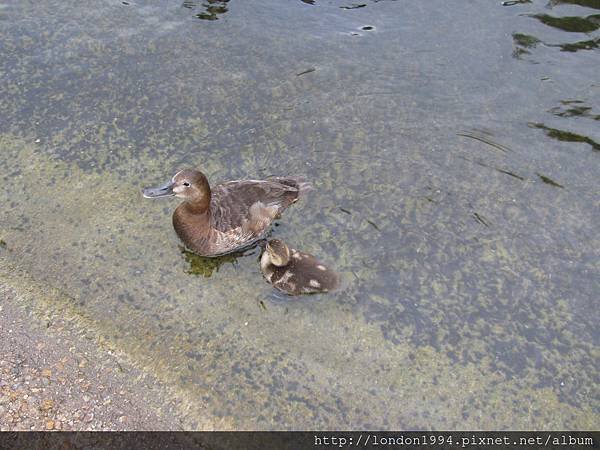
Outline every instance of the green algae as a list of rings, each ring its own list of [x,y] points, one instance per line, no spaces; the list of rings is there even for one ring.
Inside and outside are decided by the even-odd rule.
[[[551,387],[535,388],[540,379],[533,368],[523,377],[506,377],[490,353],[483,337],[468,340],[470,349],[479,359],[458,363],[450,356],[454,347],[439,348],[411,344],[416,328],[407,326],[401,338],[389,339],[377,321],[360,319],[349,311],[334,312],[348,317],[341,324],[353,322],[350,342],[346,324],[339,331],[329,323],[337,302],[320,302],[292,311],[276,303],[257,312],[248,299],[265,302],[248,289],[269,290],[260,278],[256,256],[241,257],[235,265],[225,264],[216,273],[195,255],[183,254],[170,230],[169,211],[158,213],[163,219],[151,227],[135,218],[156,214],[155,203],[138,201],[136,187],[112,176],[80,171],[77,166],[35,154],[34,147],[17,139],[3,136],[0,142],[10,159],[29,162],[19,169],[23,178],[40,180],[28,195],[26,210],[34,211],[54,198],[61,198],[59,209],[47,209],[42,217],[32,216],[28,231],[11,230],[11,219],[4,214],[2,224],[17,253],[2,274],[2,282],[30,292],[23,304],[49,319],[54,314],[69,317],[106,347],[123,353],[132,363],[167,382],[184,402],[181,416],[189,428],[211,429],[263,428],[285,415],[300,429],[316,422],[329,429],[349,424],[378,423],[386,410],[384,426],[484,429],[497,427],[518,429],[569,426],[584,429],[597,425],[597,417],[585,402],[575,406],[564,402]],[[440,279],[431,283],[431,294],[423,291],[423,298],[451,299],[453,282]],[[199,285],[188,278],[189,265],[204,277],[210,272],[217,286]],[[445,317],[431,316],[441,343],[449,338]],[[486,261],[512,258],[510,252],[496,243]],[[371,299],[386,308],[392,307],[390,297],[371,295]],[[487,321],[473,323],[463,331],[473,336]],[[29,287],[36,283],[61,289],[50,293]],[[28,246],[27,237],[34,228],[39,239]],[[507,330],[496,323],[495,333],[504,338]],[[68,174],[75,183],[54,183]],[[231,390],[231,386],[249,386],[250,391]],[[368,271],[356,270],[362,280],[369,278]],[[223,273],[239,280],[233,285],[227,282]],[[101,281],[112,280],[108,293]],[[51,257],[61,264],[45,264]],[[405,317],[412,310],[398,309]],[[64,220],[76,212],[77,220]],[[569,312],[558,311],[564,321]],[[263,411],[259,420],[251,412]],[[280,327],[286,334],[273,335]],[[101,311],[113,311],[105,319]],[[345,351],[331,353],[331,347]],[[547,311],[549,321],[556,317]],[[527,345],[525,340],[512,346]],[[170,277],[159,275],[166,270]]]
[[[186,249],[182,246],[179,247],[187,263],[189,263],[189,269],[186,270],[186,273],[194,275],[201,275],[207,278],[211,277],[215,271],[218,272],[221,266],[226,263],[235,264],[238,257],[244,256],[243,253],[232,255],[226,255],[219,257],[206,257],[200,256]]]
[[[94,341],[99,348],[112,352],[122,359],[154,376],[161,377],[168,396],[177,400],[181,407],[177,412],[177,417],[186,428],[191,428],[191,423],[197,423],[197,428],[210,429],[222,429],[230,427],[225,420],[213,420],[204,413],[202,406],[190,400],[188,393],[184,390],[180,390],[178,386],[170,382],[170,378],[166,377],[146,360],[137,355],[124,351],[123,342],[116,342],[111,338],[112,324],[107,321],[100,321],[81,308],[78,308],[74,298],[60,289],[52,288],[46,283],[40,283],[7,260],[3,260],[3,264],[0,270],[0,287],[13,290],[16,294],[19,305],[34,316],[49,332],[60,336],[61,330],[53,328],[53,323],[59,319],[67,322],[72,330],[90,340]],[[122,367],[118,364],[117,370],[123,371]]]

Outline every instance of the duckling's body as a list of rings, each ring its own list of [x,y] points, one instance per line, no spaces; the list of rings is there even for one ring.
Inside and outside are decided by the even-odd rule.
[[[261,269],[266,280],[277,289],[290,295],[308,294],[331,291],[337,288],[340,282],[340,276],[311,255],[289,247],[279,239],[269,240],[261,257]]]
[[[295,177],[276,177],[265,180],[240,180],[223,183],[210,188],[207,178],[199,171],[187,169],[177,173],[164,187],[144,189],[144,196],[151,198],[174,195],[186,200],[178,206],[173,215],[173,226],[178,236],[189,249],[202,256],[218,256],[241,250],[251,245],[263,236],[269,229],[272,223],[288,206],[297,201],[301,193],[309,189],[310,185]]]

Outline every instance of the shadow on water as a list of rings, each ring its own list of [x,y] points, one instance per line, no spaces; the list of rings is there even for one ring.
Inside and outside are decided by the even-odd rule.
[[[211,277],[215,271],[218,272],[221,266],[227,263],[230,263],[235,266],[239,257],[247,256],[254,253],[256,249],[251,249],[244,252],[240,252],[217,257],[204,257],[196,254],[186,249],[182,246],[179,246],[180,250],[189,266],[189,268],[185,272],[191,275],[201,275],[207,278]]]

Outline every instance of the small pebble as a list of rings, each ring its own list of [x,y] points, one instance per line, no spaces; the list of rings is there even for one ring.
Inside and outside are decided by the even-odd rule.
[[[40,409],[44,411],[47,411],[53,408],[54,406],[54,401],[51,399],[46,399],[42,401],[40,408]]]

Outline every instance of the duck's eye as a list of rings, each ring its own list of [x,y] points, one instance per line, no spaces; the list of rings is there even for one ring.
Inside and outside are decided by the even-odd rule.
[[[190,183],[188,182],[184,182],[183,184],[184,186],[189,187],[190,185]]]

